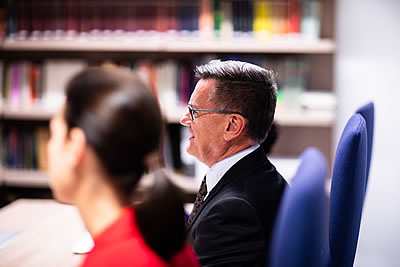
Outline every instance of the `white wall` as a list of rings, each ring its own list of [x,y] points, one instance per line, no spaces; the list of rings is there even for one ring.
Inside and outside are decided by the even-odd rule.
[[[335,86],[339,97],[338,114],[338,121],[335,134],[337,143],[338,138],[347,120],[358,107],[371,100],[375,102],[375,132],[371,170],[367,194],[365,202],[355,266],[364,267],[370,267],[400,266],[400,84],[400,0],[336,0],[336,30],[337,50],[335,72]]]

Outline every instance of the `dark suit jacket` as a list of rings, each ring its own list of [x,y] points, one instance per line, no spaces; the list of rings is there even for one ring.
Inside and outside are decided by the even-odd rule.
[[[209,194],[191,224],[187,226],[189,238],[193,241],[193,246],[202,266],[244,266],[248,267],[265,266],[266,256],[272,228],[282,194],[287,183],[268,160],[262,148],[258,148],[243,158],[230,168]]]

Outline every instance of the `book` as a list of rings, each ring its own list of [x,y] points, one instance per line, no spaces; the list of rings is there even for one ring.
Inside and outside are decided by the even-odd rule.
[[[2,40],[6,35],[6,13],[4,3],[1,3],[0,6],[0,40]]]
[[[202,38],[205,39],[211,39],[213,36],[214,24],[213,26],[214,21],[212,11],[213,13],[213,8],[212,1],[210,0],[199,0],[200,5],[199,24],[199,30]]]
[[[217,37],[219,36],[219,33],[221,29],[222,18],[222,14],[221,3],[222,0],[214,0],[213,12],[214,16],[214,30]]]
[[[157,66],[157,76],[158,96],[159,102],[162,110],[167,112],[167,108],[173,107],[179,103],[179,98],[177,94],[177,90],[178,86],[177,81],[178,71],[178,67],[176,62],[171,60],[166,60],[168,61],[160,62]]]
[[[271,14],[270,2],[265,0],[255,0],[254,3],[254,18],[253,27],[254,33],[256,38],[260,39],[264,39],[270,35],[271,33]]]
[[[10,82],[9,93],[8,104],[11,106],[16,107],[20,105],[20,100],[21,100],[20,96],[21,92],[21,73],[22,75],[21,63],[17,62],[11,64],[11,73]]]
[[[233,36],[233,26],[232,9],[232,5],[231,1],[228,1],[224,0],[221,2],[222,18],[220,36],[221,39],[231,39]]]
[[[21,106],[26,106],[30,104],[31,104],[31,98],[30,93],[31,95],[30,82],[30,62],[24,61],[20,63],[21,68],[20,85],[20,93],[21,93],[19,101]]]
[[[80,30],[80,9],[78,3],[80,2],[77,0],[66,0],[65,17],[66,15],[65,22],[65,32],[66,30],[68,36],[72,37],[76,35]]]
[[[47,154],[46,145],[48,141],[49,137],[49,131],[47,127],[37,127],[34,131],[34,142],[36,163],[37,169],[42,170],[47,170]]]
[[[300,21],[301,17],[300,10],[300,0],[288,0],[287,7],[287,32],[291,34],[299,34],[300,32]]]
[[[17,34],[18,30],[17,25],[17,10],[16,1],[12,0],[7,0],[7,12],[6,10],[7,22],[6,24],[7,28],[7,36],[10,38],[15,38]]]
[[[5,86],[4,75],[5,70],[4,69],[4,62],[0,60],[0,84],[2,91],[1,90],[0,105],[1,108],[1,105],[4,99],[4,95],[3,90]]]
[[[64,99],[64,94],[65,88],[69,80],[76,74],[82,70],[87,66],[87,62],[83,60],[71,60],[49,59],[44,62],[43,67],[43,99],[45,106],[52,109],[60,107]]]
[[[315,40],[319,38],[320,36],[320,2],[317,0],[303,0],[302,2],[302,6],[301,29],[301,34],[303,38]]]

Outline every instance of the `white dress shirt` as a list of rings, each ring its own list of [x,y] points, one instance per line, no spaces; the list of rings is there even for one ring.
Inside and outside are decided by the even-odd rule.
[[[205,198],[206,199],[212,190],[217,184],[227,171],[236,163],[241,159],[255,150],[261,146],[257,144],[256,144],[237,153],[233,155],[218,162],[211,166],[206,175],[207,194]]]

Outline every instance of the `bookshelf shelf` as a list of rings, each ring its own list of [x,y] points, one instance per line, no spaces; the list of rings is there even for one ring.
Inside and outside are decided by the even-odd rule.
[[[178,41],[167,43],[167,52],[184,52],[219,53],[217,52],[226,53],[270,53],[299,54],[297,53],[306,54],[329,54],[334,52],[335,48],[334,42],[330,39],[312,40],[307,40],[296,38],[292,39],[288,38],[272,38],[269,40],[262,41],[252,40],[243,40],[221,41],[201,41],[201,45],[198,45],[199,41],[178,42]]]
[[[275,117],[275,121],[281,126],[300,127],[332,127],[335,120],[335,112],[329,110],[325,111],[319,110],[312,110],[302,109],[300,110],[295,110],[291,111],[285,110],[277,110]]]
[[[1,173],[2,179],[4,184],[8,186],[23,186],[28,187],[45,188],[49,188],[49,178],[46,172],[34,170],[29,170],[7,169],[2,169]]]
[[[335,52],[335,45],[332,39],[311,40],[307,40],[296,38],[273,38],[264,41],[235,39],[230,41],[210,40],[195,39],[191,40],[166,40],[162,38],[136,39],[138,38],[119,38],[111,40],[92,39],[60,40],[17,40],[7,39],[2,43],[1,48],[4,51],[86,51],[97,52],[101,51],[118,52],[152,52],[175,53],[266,53],[303,54],[330,54]]]
[[[55,113],[56,109],[52,109],[40,107],[31,107],[15,108],[3,106],[1,110],[1,114],[3,119],[18,120],[49,120],[52,116]]]
[[[286,126],[311,127],[329,127],[333,125],[335,118],[335,113],[332,111],[306,110],[295,110],[291,111],[287,110],[276,111],[275,119],[279,125]],[[7,108],[3,108],[2,115],[4,119],[23,120],[48,120],[51,118],[55,111],[51,111],[46,109],[32,109],[18,110]],[[165,120],[169,123],[179,124],[180,119],[186,111],[186,107],[177,107],[173,109],[167,109],[164,113]]]
[[[9,169],[6,168],[1,170],[1,180],[5,185],[10,186],[19,186],[41,188],[49,188],[49,178],[48,174],[44,171],[33,170],[29,170]],[[199,185],[196,181],[194,177],[190,177],[179,174],[168,172],[169,177],[173,183],[179,187],[186,195],[191,196],[195,195],[197,193]],[[150,186],[152,182],[151,177],[147,175],[141,180],[140,185],[141,188],[144,189]]]

